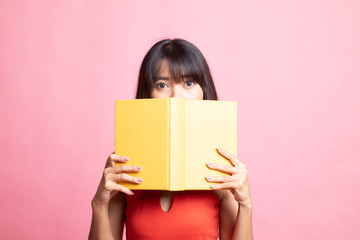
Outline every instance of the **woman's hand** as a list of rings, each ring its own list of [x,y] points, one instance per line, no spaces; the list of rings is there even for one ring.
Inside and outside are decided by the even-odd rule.
[[[230,174],[230,176],[212,176],[206,177],[208,182],[221,183],[210,187],[214,190],[230,190],[233,195],[235,199],[240,205],[245,206],[250,206],[251,208],[252,203],[248,181],[248,177],[247,170],[246,166],[240,161],[236,157],[222,149],[217,149],[218,153],[227,159],[234,166],[229,166],[213,163],[207,163],[207,166],[211,169],[219,171],[225,173]]]
[[[108,158],[105,167],[102,178],[99,185],[96,193],[92,201],[97,204],[105,204],[109,202],[111,198],[119,192],[124,193],[128,195],[133,195],[133,192],[127,188],[117,183],[118,182],[124,182],[138,184],[142,183],[142,179],[131,176],[126,173],[135,173],[141,171],[141,167],[137,166],[125,165],[114,166],[116,162],[120,163],[124,163],[129,160],[127,157],[121,156],[115,154],[111,154]]]

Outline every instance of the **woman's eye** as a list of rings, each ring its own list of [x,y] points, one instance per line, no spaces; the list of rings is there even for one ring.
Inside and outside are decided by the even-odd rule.
[[[185,85],[188,87],[190,87],[196,84],[195,83],[194,81],[187,81],[186,83],[185,81]]]
[[[156,84],[156,86],[157,88],[162,89],[166,88],[167,85],[164,83],[160,83]]]

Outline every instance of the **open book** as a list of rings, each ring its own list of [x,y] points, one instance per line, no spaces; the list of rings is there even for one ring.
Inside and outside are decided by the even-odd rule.
[[[126,164],[143,167],[140,173],[128,173],[144,180],[141,184],[120,183],[130,189],[172,190],[170,191],[203,189],[210,190],[210,186],[214,184],[206,181],[205,176],[217,176],[225,174],[209,169],[205,163],[210,162],[231,165],[228,161],[217,152],[215,148],[221,148],[237,156],[237,102],[204,100],[190,100],[178,98],[159,99],[115,100],[115,154],[128,157],[130,160]]]

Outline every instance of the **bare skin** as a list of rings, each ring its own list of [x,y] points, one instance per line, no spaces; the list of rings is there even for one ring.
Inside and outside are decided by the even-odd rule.
[[[234,156],[222,149],[217,149],[219,154],[230,162],[232,166],[228,166],[211,163],[207,163],[207,167],[211,169],[230,174],[227,176],[208,176],[206,181],[214,183],[211,187],[220,200],[220,227],[219,231],[221,240],[226,239],[239,239],[244,240],[253,239],[252,224],[252,203],[248,181],[247,167]],[[89,235],[89,239],[121,239],[123,233],[125,206],[125,194],[129,195],[133,195],[132,191],[118,183],[127,182],[135,184],[141,184],[142,180],[127,174],[141,171],[141,166],[121,165],[115,167],[115,163],[123,163],[131,160],[123,156],[111,154],[107,160],[103,175],[96,193],[92,201],[93,214],[91,227]],[[155,82],[155,86],[151,93],[151,98],[163,98],[176,97],[190,99],[203,99],[203,92],[201,87],[195,82],[190,79],[183,78],[183,82],[177,83],[171,78],[166,60],[161,67],[159,75],[159,79]],[[163,191],[160,200],[161,206],[164,211],[168,211],[171,207],[173,198],[173,192]]]

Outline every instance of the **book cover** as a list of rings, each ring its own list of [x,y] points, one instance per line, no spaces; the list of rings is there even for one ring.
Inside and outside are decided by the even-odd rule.
[[[117,100],[115,104],[115,154],[129,157],[130,161],[122,164],[141,166],[142,172],[128,174],[144,179],[141,184],[120,183],[130,189],[169,190],[173,191],[180,190],[210,190],[210,186],[214,184],[206,181],[205,176],[216,176],[225,174],[207,168],[206,163],[211,162],[230,165],[228,161],[216,152],[216,148],[220,147],[237,156],[237,102],[204,100],[190,100],[178,98],[166,98],[164,99],[151,99]]]

